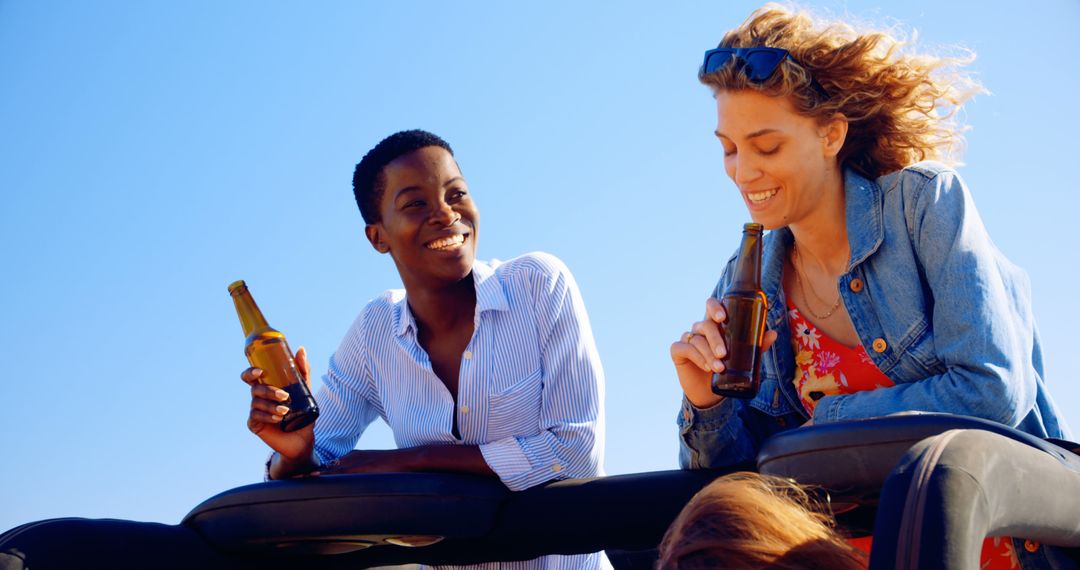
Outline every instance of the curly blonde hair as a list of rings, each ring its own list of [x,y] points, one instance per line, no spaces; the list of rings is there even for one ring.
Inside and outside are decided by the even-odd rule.
[[[823,123],[840,112],[849,122],[847,139],[838,157],[841,163],[869,177],[876,177],[922,160],[936,160],[955,165],[963,148],[963,129],[956,120],[956,113],[964,102],[985,89],[961,68],[975,59],[970,50],[960,57],[941,57],[907,52],[910,44],[885,31],[858,32],[845,22],[814,19],[809,13],[776,4],[767,4],[754,12],[742,25],[724,35],[719,47],[770,47],[786,49],[795,61],[785,60],[771,77],[760,83],[751,82],[734,61],[709,74],[699,73],[699,80],[716,91],[752,89],[771,96],[788,96],[798,113]],[[814,79],[826,91],[823,95],[813,88]]]
[[[717,568],[740,570],[759,570],[764,567],[776,570],[853,570],[867,568],[867,555],[848,544],[833,528],[833,520],[826,507],[811,497],[801,486],[790,480],[748,472],[740,472],[724,476],[706,486],[691,499],[668,529],[661,544],[657,570],[691,570]]]

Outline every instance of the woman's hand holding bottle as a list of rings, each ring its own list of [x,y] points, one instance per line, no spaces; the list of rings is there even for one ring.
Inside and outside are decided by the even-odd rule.
[[[720,402],[724,398],[712,392],[712,374],[725,370],[723,360],[727,355],[727,349],[725,345],[723,327],[727,319],[726,311],[718,299],[710,298],[706,302],[706,319],[693,323],[688,333],[683,333],[680,339],[671,345],[670,352],[682,388],[689,402],[697,408],[708,408]],[[775,331],[766,331],[762,344],[762,352],[766,351],[778,337]]]
[[[308,472],[316,467],[313,457],[314,443],[314,423],[290,432],[283,431],[280,426],[281,420],[288,411],[287,403],[289,396],[284,390],[258,382],[263,373],[260,368],[248,368],[242,372],[241,379],[251,387],[251,405],[247,423],[248,429],[279,454],[277,464],[271,470],[273,476],[275,471],[288,474],[299,472]],[[305,348],[301,347],[295,353],[295,364],[310,388],[310,368]]]

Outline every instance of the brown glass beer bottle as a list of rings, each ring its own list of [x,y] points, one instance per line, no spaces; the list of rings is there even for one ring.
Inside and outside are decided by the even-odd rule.
[[[725,367],[724,372],[712,374],[712,389],[714,393],[725,397],[752,398],[758,393],[760,382],[761,348],[765,331],[765,320],[767,309],[767,298],[761,288],[762,224],[748,223],[744,225],[742,240],[735,267],[733,278],[721,298],[727,314],[727,320],[723,327],[723,335],[728,354],[722,360]]]
[[[240,280],[229,285],[228,290],[234,302],[245,336],[245,353],[251,366],[262,369],[263,375],[259,378],[260,383],[280,388],[289,394],[289,399],[281,404],[288,407],[289,411],[280,422],[280,428],[287,432],[294,431],[310,424],[318,417],[319,410],[307,384],[296,366],[293,355],[282,333],[270,327],[251,295],[244,281]]]

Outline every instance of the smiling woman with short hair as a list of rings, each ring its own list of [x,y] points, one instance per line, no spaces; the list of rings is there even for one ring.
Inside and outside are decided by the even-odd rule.
[[[276,426],[284,411],[282,392],[256,382],[262,371],[250,368],[241,375],[253,392],[248,427],[274,450],[269,466],[269,478],[375,472],[442,471],[497,476],[510,490],[522,490],[551,480],[601,476],[603,453],[603,373],[583,301],[570,271],[550,253],[531,253],[502,262],[476,261],[480,215],[448,143],[430,133],[415,130],[396,133],[379,143],[356,166],[353,192],[366,223],[365,233],[374,250],[392,257],[405,289],[390,290],[366,305],[330,360],[323,388],[315,395],[322,413],[314,425],[288,434]],[[575,570],[601,567],[606,562],[601,554],[543,557],[529,561],[485,564],[478,568]],[[366,426],[380,416],[391,426],[398,450],[353,450]],[[296,358],[306,377],[309,366],[302,348]]]

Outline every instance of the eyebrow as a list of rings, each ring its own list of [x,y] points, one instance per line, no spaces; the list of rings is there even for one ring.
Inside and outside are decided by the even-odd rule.
[[[419,186],[408,186],[397,191],[394,195],[395,199],[408,192],[420,191],[423,189]],[[461,176],[457,176],[443,183],[443,187],[447,186],[451,184],[459,181],[464,182],[464,178]]]
[[[404,194],[410,192],[420,191],[422,189],[418,186],[408,186],[397,191],[394,195],[395,200]]]
[[[769,134],[781,132],[777,129],[769,128],[765,128],[751,133],[744,138],[751,139]],[[729,138],[724,135],[717,130],[713,133],[719,138]]]

